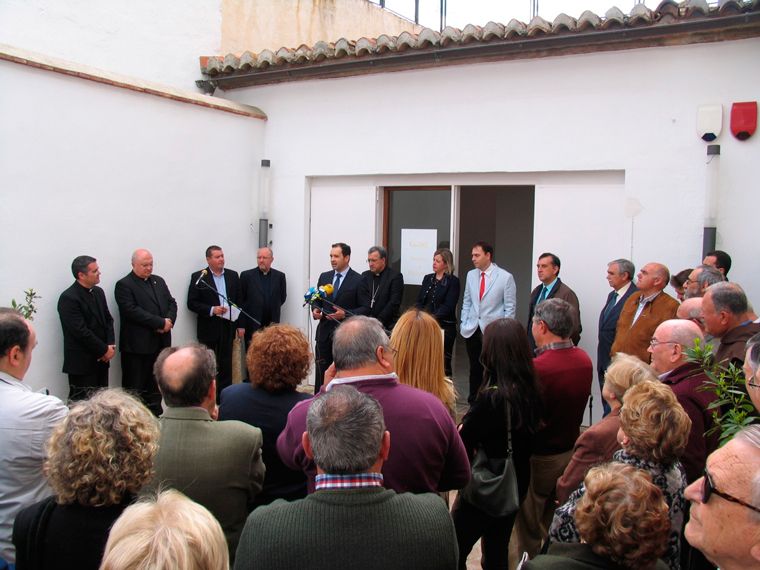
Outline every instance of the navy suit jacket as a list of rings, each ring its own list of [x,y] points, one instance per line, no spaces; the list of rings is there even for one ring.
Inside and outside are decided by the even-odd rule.
[[[438,286],[436,293],[436,297],[431,300],[433,315],[440,324],[456,324],[456,306],[458,302],[461,286],[459,278],[454,275],[445,274]],[[424,309],[428,293],[435,284],[435,272],[424,276],[415,306],[419,309]]]
[[[360,274],[350,268],[342,281],[336,295],[335,293],[327,297],[328,300],[347,310],[355,313],[359,305],[358,296],[358,291],[361,280]],[[322,318],[317,326],[316,337],[316,341],[324,341],[330,338],[340,322],[329,319]],[[332,284],[335,276],[335,271],[331,270],[320,275],[317,285],[317,287],[328,284]],[[333,313],[335,309],[328,303],[323,303],[319,301],[315,303],[322,308],[323,315]],[[347,314],[346,319],[351,315]]]
[[[189,309],[198,315],[197,330],[197,337],[200,343],[210,345],[214,344],[219,340],[224,327],[233,325],[229,321],[215,316],[210,316],[211,307],[220,305],[215,283],[209,268],[207,267],[207,273],[202,280],[206,285],[201,284],[195,285],[202,271],[197,271],[192,274],[189,287],[187,305]],[[224,276],[227,296],[230,301],[237,305],[240,301],[240,280],[237,272],[224,268]]]
[[[244,271],[240,274],[241,298],[241,308],[248,312],[252,317],[261,322],[263,318],[264,308],[268,304],[271,319],[271,323],[280,323],[281,307],[287,299],[286,278],[284,273],[275,269],[270,268],[269,298],[265,298],[262,282],[264,277],[260,269],[257,267],[252,269]],[[251,334],[261,327],[242,313],[239,324],[246,329],[246,337],[250,338]]]
[[[153,354],[171,345],[171,332],[159,334],[158,329],[163,329],[166,317],[176,324],[177,314],[176,300],[172,297],[164,280],[156,275],[151,275],[146,282],[131,271],[128,275],[118,281],[115,287],[115,296],[121,319],[119,346],[122,353]]]
[[[611,360],[610,351],[615,338],[617,323],[626,300],[634,293],[638,291],[636,285],[632,283],[628,289],[605,317],[605,308],[610,301],[615,292],[614,290],[610,292],[600,314],[598,332],[597,369],[600,379],[603,379],[604,373],[609,365]]]
[[[63,331],[64,345],[63,373],[81,375],[94,373],[99,363],[98,359],[106,353],[109,345],[115,345],[115,336],[112,316],[109,311],[103,290],[95,285],[91,292],[76,282],[60,295],[57,306]]]

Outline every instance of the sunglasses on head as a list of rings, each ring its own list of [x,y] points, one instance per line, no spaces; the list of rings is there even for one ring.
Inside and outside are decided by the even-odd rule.
[[[710,497],[714,494],[728,501],[741,505],[754,511],[760,513],[760,508],[752,505],[727,493],[717,490],[706,467],[704,473],[704,479],[701,503],[705,504],[709,501]]]

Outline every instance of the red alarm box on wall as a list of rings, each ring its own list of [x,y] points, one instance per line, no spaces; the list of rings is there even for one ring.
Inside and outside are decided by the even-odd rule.
[[[732,104],[730,120],[730,128],[733,135],[739,140],[744,141],[753,135],[756,129],[757,123],[758,108],[756,100],[751,102],[738,102]]]

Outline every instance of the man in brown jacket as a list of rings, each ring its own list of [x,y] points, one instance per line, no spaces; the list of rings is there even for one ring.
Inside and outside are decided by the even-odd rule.
[[[658,325],[666,320],[675,318],[679,303],[663,291],[669,282],[670,276],[667,267],[659,263],[647,263],[639,272],[637,278],[638,291],[630,296],[623,307],[617,325],[615,340],[611,349],[611,355],[621,352],[633,355],[646,363],[650,362],[649,344],[653,334]]]

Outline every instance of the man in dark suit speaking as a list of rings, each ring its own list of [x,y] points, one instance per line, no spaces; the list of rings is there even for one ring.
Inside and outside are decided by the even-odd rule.
[[[216,378],[217,382],[217,396],[222,389],[231,384],[232,376],[232,344],[236,331],[237,317],[232,316],[235,310],[228,302],[237,305],[240,301],[240,280],[237,272],[225,268],[224,252],[219,246],[214,245],[207,247],[206,254],[207,268],[193,273],[189,285],[187,305],[189,309],[197,314],[197,340],[214,351],[218,369]],[[244,330],[240,327],[238,334],[242,336]]]
[[[147,249],[138,249],[131,256],[132,271],[116,283],[115,296],[121,319],[119,346],[121,354],[123,387],[137,392],[149,408],[156,414],[161,412],[160,396],[153,374],[153,366],[161,350],[171,344],[171,331],[177,319],[177,305],[164,280],[159,276],[153,274],[153,256]]]
[[[239,324],[245,328],[246,341],[250,342],[252,334],[260,328],[265,327],[273,323],[279,323],[281,307],[287,298],[286,278],[284,273],[271,267],[274,260],[272,249],[268,247],[261,247],[257,253],[257,267],[249,270],[243,271],[240,275],[242,309],[261,324],[256,323],[244,314],[241,314]]]
[[[82,255],[72,261],[71,269],[76,281],[60,295],[57,307],[63,331],[64,345],[63,373],[68,374],[70,386],[69,399],[77,400],[86,398],[90,390],[108,386],[109,361],[115,356],[115,336],[112,317],[109,311],[103,290],[96,285],[100,282],[100,271],[96,259],[90,256]]]
[[[317,286],[332,284],[333,291],[326,299],[343,308],[337,310],[329,303],[316,302],[312,309],[313,318],[320,321],[316,333],[316,343],[315,358],[316,362],[315,379],[315,393],[319,392],[323,382],[325,370],[333,363],[332,350],[332,338],[336,328],[348,315],[343,309],[354,312],[358,306],[358,290],[361,280],[360,275],[349,266],[351,251],[350,246],[341,242],[332,244],[330,254],[330,262],[333,269],[320,275]]]

